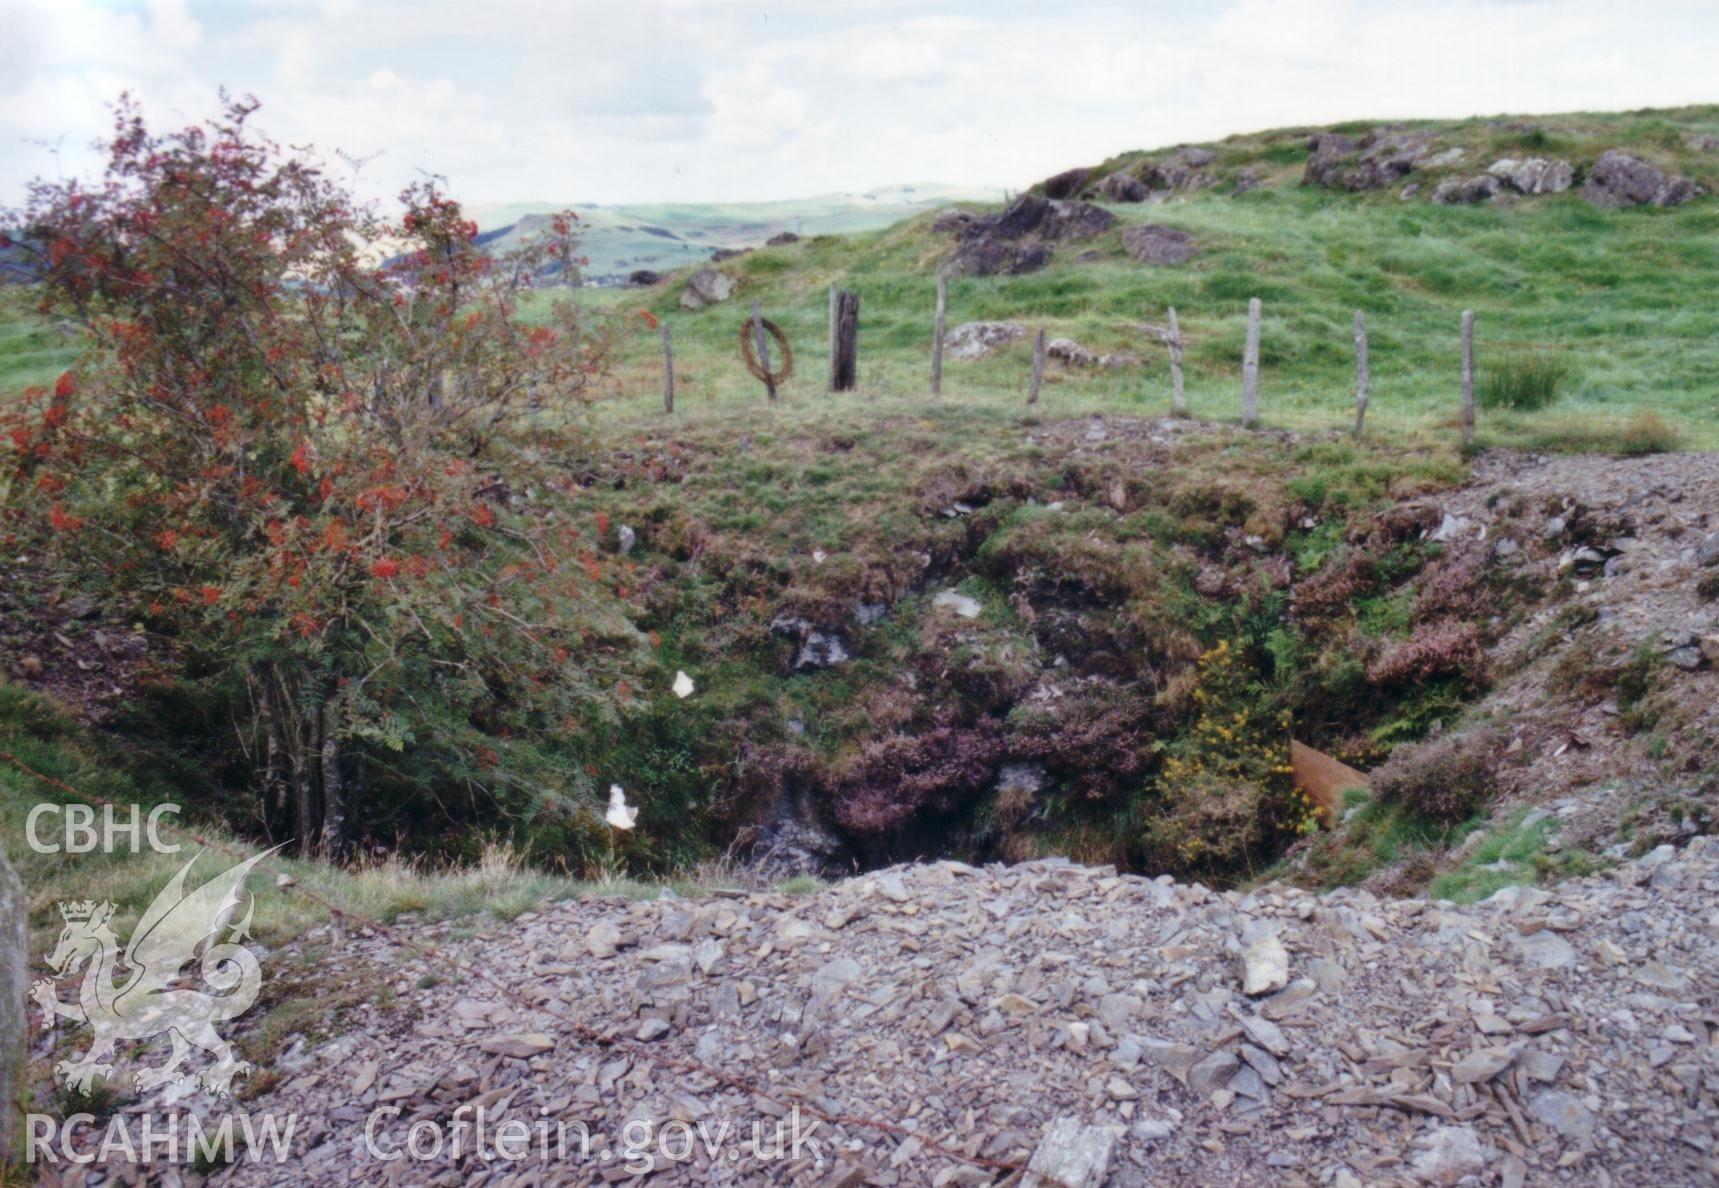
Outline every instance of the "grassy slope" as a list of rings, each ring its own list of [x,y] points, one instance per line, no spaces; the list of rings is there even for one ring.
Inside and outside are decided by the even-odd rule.
[[[1142,267],[1124,255],[1118,228],[1087,244],[1062,246],[1049,268],[1024,277],[961,278],[951,284],[950,324],[979,319],[1023,320],[1101,351],[1134,351],[1145,364],[1110,372],[1051,372],[1048,400],[1053,409],[1163,410],[1169,386],[1163,350],[1141,328],[1176,305],[1187,338],[1189,399],[1198,416],[1235,416],[1247,298],[1264,301],[1262,404],[1267,422],[1302,428],[1338,427],[1348,421],[1353,382],[1350,322],[1355,307],[1367,312],[1371,336],[1374,423],[1381,431],[1424,430],[1452,422],[1458,393],[1457,328],[1461,309],[1477,312],[1480,368],[1522,352],[1554,352],[1572,372],[1562,399],[1544,412],[1482,414],[1482,441],[1606,449],[1619,425],[1644,409],[1663,415],[1686,448],[1719,447],[1719,311],[1709,293],[1719,267],[1719,202],[1709,198],[1672,210],[1597,211],[1575,193],[1480,207],[1443,207],[1386,193],[1338,194],[1299,186],[1305,129],[1240,138],[1221,146],[1220,171],[1250,166],[1272,184],[1235,198],[1222,186],[1163,205],[1111,207],[1124,223],[1158,222],[1186,229],[1202,244],[1202,255],[1179,269]],[[837,281],[862,296],[861,382],[866,393],[915,397],[925,393],[933,276],[953,247],[926,215],[884,231],[761,250],[724,266],[743,282],[739,301],[689,314],[678,309],[679,284],[603,298],[629,307],[641,303],[670,322],[676,341],[681,408],[691,416],[713,404],[760,397],[735,358],[735,337],[746,301],[757,297],[799,351],[799,375],[786,388],[790,398],[822,391],[827,284]],[[1500,156],[1541,152],[1589,161],[1607,146],[1623,146],[1719,186],[1719,153],[1695,154],[1684,145],[1685,133],[1719,126],[1718,108],[1632,117],[1579,117],[1584,135],[1554,135],[1538,148],[1523,148],[1523,135],[1472,122],[1449,126],[1451,142],[1468,144],[1467,172]],[[984,362],[946,364],[945,391],[1009,403],[1025,390],[1029,347],[1024,342]],[[616,380],[620,410],[646,412],[660,399],[660,364],[654,340],[641,332]],[[1577,126],[1578,118],[1548,117],[1548,126]],[[1086,248],[1100,253],[1092,264],[1074,260]]]
[[[1028,277],[959,279],[951,287],[951,321],[1008,317],[1040,321],[1099,350],[1134,349],[1148,356],[1144,369],[1049,375],[1040,413],[1045,419],[1088,411],[1159,412],[1168,403],[1163,361],[1137,325],[1176,303],[1189,339],[1190,400],[1199,415],[1233,415],[1245,298],[1256,293],[1267,302],[1264,391],[1267,422],[1335,427],[1349,416],[1348,309],[1364,304],[1373,329],[1374,421],[1383,435],[1432,433],[1448,444],[1457,310],[1470,305],[1480,313],[1483,363],[1502,344],[1541,344],[1569,356],[1579,376],[1570,395],[1545,414],[1483,417],[1483,440],[1513,442],[1600,439],[1617,417],[1643,407],[1664,411],[1688,446],[1719,446],[1713,373],[1718,325],[1706,285],[1719,263],[1713,199],[1672,211],[1594,212],[1574,194],[1476,210],[1306,190],[1296,185],[1303,132],[1281,132],[1227,142],[1224,168],[1251,163],[1279,184],[1235,199],[1213,191],[1162,206],[1114,208],[1123,220],[1168,222],[1191,230],[1207,250],[1183,269],[1145,269],[1125,258],[1114,230],[1096,243],[1100,261],[1078,265],[1066,246],[1050,268]],[[745,282],[740,301],[689,315],[676,307],[679,287],[593,298],[630,307],[642,301],[671,323],[676,341],[681,416],[672,424],[659,418],[660,367],[654,335],[631,336],[598,424],[620,453],[689,449],[698,460],[692,485],[659,493],[640,483],[622,500],[592,492],[617,522],[689,520],[772,583],[819,598],[873,581],[892,542],[927,539],[916,496],[938,471],[959,469],[979,478],[1039,469],[1040,461],[1023,441],[1024,347],[978,363],[948,363],[943,402],[925,405],[925,360],[933,271],[951,247],[922,217],[886,230],[759,251],[726,266]],[[730,651],[734,631],[757,631],[770,611],[710,604],[707,615],[661,605],[664,674],[695,665],[716,719],[770,705],[774,721],[795,713],[826,725],[819,747],[837,750],[854,737],[851,694],[868,680],[865,654],[848,675],[813,683],[759,670],[772,648],[751,635]],[[757,296],[803,352],[783,408],[768,411],[733,355],[744,300]],[[836,401],[822,397],[825,286],[834,280],[863,294],[862,392]],[[73,355],[68,343],[22,314],[21,295],[12,294],[0,330],[0,390],[49,380]],[[1681,147],[1682,130],[1714,125],[1714,108],[1695,113],[1611,118],[1591,145],[1620,144],[1701,173]],[[812,549],[834,553],[854,580],[813,577]],[[1506,137],[1471,123],[1449,133],[1511,151]],[[717,599],[721,588],[690,577],[679,597]],[[879,638],[880,675],[902,660],[896,643]],[[893,631],[911,634],[922,620],[916,602]],[[644,775],[659,755],[616,755]]]

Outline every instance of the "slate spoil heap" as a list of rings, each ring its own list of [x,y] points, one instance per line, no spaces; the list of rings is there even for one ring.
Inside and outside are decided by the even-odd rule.
[[[1477,905],[1377,898],[1354,888],[1321,895],[1272,886],[1243,895],[1048,861],[978,869],[950,862],[880,871],[805,897],[733,893],[704,900],[567,902],[473,937],[458,926],[416,929],[414,937],[503,977],[522,1001],[376,936],[351,936],[338,959],[345,975],[374,977],[392,987],[394,1002],[360,1008],[329,1041],[293,1043],[248,1111],[301,1114],[293,1165],[299,1183],[574,1184],[632,1180],[639,1165],[608,1161],[380,1163],[364,1153],[364,1121],[379,1104],[401,1109],[386,1133],[397,1146],[413,1119],[450,1119],[458,1107],[481,1103],[493,1117],[580,1119],[600,1151],[632,1120],[729,1123],[743,1137],[796,1101],[827,1114],[890,1120],[907,1134],[825,1123],[816,1129],[822,1159],[763,1162],[745,1141],[680,1162],[654,1157],[650,1184],[978,1185],[1003,1177],[935,1150],[937,1142],[986,1159],[1028,1162],[1075,1188],[1103,1185],[1669,1185],[1711,1183],[1719,1176],[1719,839],[1699,838],[1550,890],[1510,888]],[[556,1016],[572,1016],[622,1042],[610,1048],[578,1040]],[[275,1183],[279,1168],[239,1164],[226,1183]],[[764,1089],[768,1098],[725,1085],[698,1064]]]

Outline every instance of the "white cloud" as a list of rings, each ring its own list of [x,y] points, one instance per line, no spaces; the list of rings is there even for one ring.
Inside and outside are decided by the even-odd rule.
[[[805,93],[777,82],[770,65],[754,62],[740,69],[719,71],[711,75],[704,91],[713,108],[710,136],[714,144],[730,151],[765,151],[775,149],[807,128],[811,109],[810,99]]]
[[[261,124],[279,139],[383,155],[364,170],[362,185],[386,196],[423,169],[442,173],[470,200],[708,200],[786,196],[920,179],[1021,186],[1052,171],[1117,152],[1282,125],[1349,119],[1629,107],[1710,99],[1710,49],[1719,33],[1719,11],[1703,0],[1616,5],[1615,0],[1239,0],[1206,6],[1171,0],[1071,0],[1059,5],[962,0],[936,5],[900,0],[777,0],[762,8],[695,0],[409,0],[35,0],[0,0],[0,204],[16,200],[27,177],[55,164],[26,140],[66,137],[65,168],[89,169],[95,161],[81,146],[108,128],[108,105],[123,88],[137,92],[156,121],[168,125],[214,112],[219,86],[262,98]]]
[[[939,75],[943,66],[943,56],[934,42],[923,39],[914,40],[890,36],[863,40],[853,47],[844,64],[847,71],[855,77],[886,82],[933,79]]]

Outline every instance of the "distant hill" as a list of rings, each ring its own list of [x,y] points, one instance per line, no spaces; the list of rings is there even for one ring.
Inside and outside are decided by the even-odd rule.
[[[589,283],[617,284],[635,269],[665,271],[707,259],[715,250],[759,247],[772,236],[788,231],[804,237],[880,229],[927,210],[957,202],[995,202],[1003,196],[1001,189],[919,183],[882,187],[858,194],[838,193],[797,200],[748,203],[581,204],[517,203],[472,207],[470,211],[491,250],[504,251],[519,238],[539,232],[550,215],[568,205],[579,214],[584,230],[581,247],[590,262],[585,271]]]

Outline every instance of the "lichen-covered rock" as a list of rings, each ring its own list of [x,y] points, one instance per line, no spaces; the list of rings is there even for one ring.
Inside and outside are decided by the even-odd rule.
[[[681,307],[688,310],[697,310],[726,300],[733,294],[734,282],[727,275],[715,269],[698,270],[688,280],[679,300]]]
[[[1455,177],[1443,179],[1434,189],[1430,199],[1435,203],[1443,205],[1476,204],[1488,201],[1497,196],[1501,189],[1501,182],[1489,173],[1470,177]]]
[[[1494,162],[1488,169],[1489,174],[1511,190],[1524,195],[1562,193],[1570,188],[1574,179],[1574,168],[1569,162],[1536,157],[1522,159],[1504,158]]]
[[[1137,363],[1138,357],[1125,353],[1098,353],[1069,338],[1056,338],[1047,343],[1046,353],[1050,358],[1069,366],[1088,368],[1092,367],[1111,369]]]
[[[1432,132],[1377,128],[1358,140],[1331,133],[1314,134],[1308,141],[1309,156],[1303,171],[1302,184],[1357,192],[1391,187],[1432,155],[1434,140]]]
[[[951,359],[968,360],[980,358],[1027,335],[1025,327],[1017,323],[999,322],[972,322],[960,324],[949,331],[945,339],[945,355]]]
[[[1700,195],[1701,187],[1691,179],[1666,172],[1640,158],[1614,148],[1605,152],[1587,172],[1581,194],[1591,204],[1604,208],[1617,208],[1639,205],[1666,207],[1678,205]]]
[[[1178,150],[1167,158],[1147,164],[1140,172],[1139,178],[1148,191],[1147,200],[1161,201],[1175,193],[1197,190],[1214,184],[1214,179],[1207,169],[1215,159],[1215,154],[1208,149],[1185,147]]]

